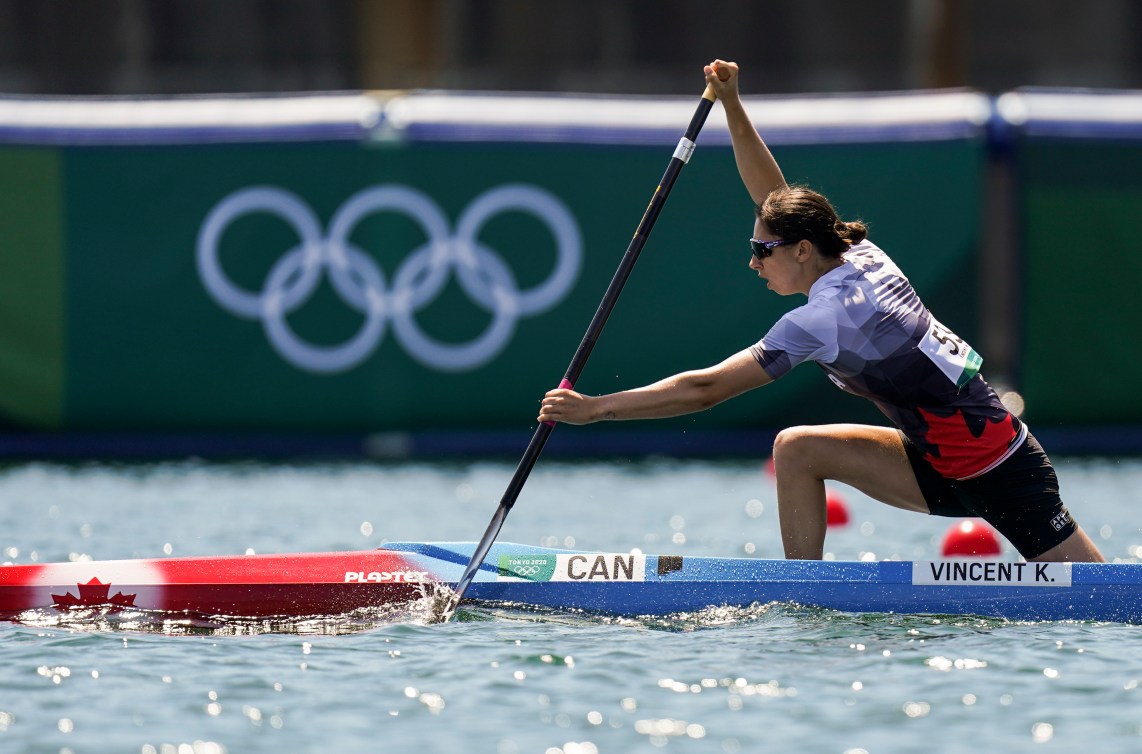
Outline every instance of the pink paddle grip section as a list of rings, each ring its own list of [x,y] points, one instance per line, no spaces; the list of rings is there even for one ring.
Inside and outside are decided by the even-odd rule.
[[[560,389],[572,389],[573,385],[570,381],[565,378],[561,380],[561,381],[558,387]],[[543,423],[549,426],[554,426],[555,422],[551,421],[548,421]]]

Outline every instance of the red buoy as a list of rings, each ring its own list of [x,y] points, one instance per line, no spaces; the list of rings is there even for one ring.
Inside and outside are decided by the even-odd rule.
[[[989,524],[979,519],[966,519],[952,526],[945,534],[942,545],[942,557],[993,557],[1001,555],[1002,549],[998,533]]]
[[[831,490],[826,490],[827,522],[827,527],[842,526],[849,524],[849,514],[847,509],[847,505],[841,495],[835,491]]]

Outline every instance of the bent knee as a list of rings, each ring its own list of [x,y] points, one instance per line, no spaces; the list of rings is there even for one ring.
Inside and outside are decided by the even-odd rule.
[[[829,439],[829,435],[819,427],[809,426],[796,426],[781,430],[775,438],[773,450],[773,456],[775,467],[788,466],[794,463],[800,465],[811,464],[817,454]]]
[[[898,472],[900,463],[907,463],[897,430],[888,428],[846,424],[833,424],[816,426],[796,426],[781,431],[775,440],[773,453],[775,468],[779,470],[783,465],[786,470],[811,469],[814,474],[837,474],[853,476],[874,467],[887,471]]]

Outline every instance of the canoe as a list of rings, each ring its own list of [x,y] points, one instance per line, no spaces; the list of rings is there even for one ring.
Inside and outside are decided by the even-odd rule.
[[[1032,563],[978,559],[925,561],[807,561],[597,552],[555,549],[501,542],[494,544],[465,595],[465,603],[514,605],[615,616],[668,615],[724,606],[742,607],[779,602],[861,613],[975,615],[1020,620],[1082,620],[1142,623],[1142,564]],[[144,610],[211,616],[256,617],[297,617],[339,614],[362,608],[413,602],[458,581],[475,547],[473,542],[393,542],[372,551],[168,558],[0,565],[0,618],[17,620],[24,611],[99,608]]]

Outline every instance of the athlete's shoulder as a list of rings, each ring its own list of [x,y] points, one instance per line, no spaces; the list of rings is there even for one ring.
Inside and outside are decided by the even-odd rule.
[[[881,248],[868,239],[865,239],[849,248],[843,255],[843,259],[854,264],[863,264],[891,262],[889,255]]]
[[[843,259],[854,266],[858,270],[866,275],[877,276],[889,275],[904,278],[904,274],[887,253],[870,240],[866,239],[854,245],[843,254]]]

